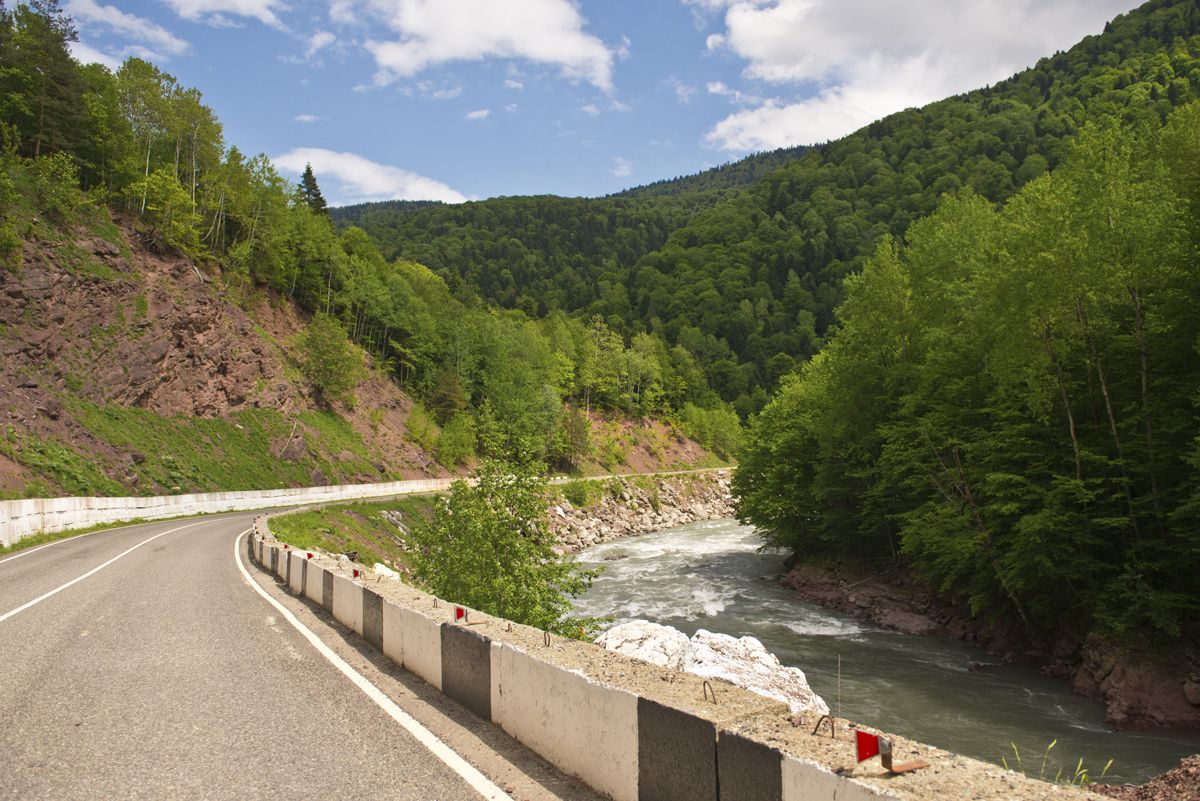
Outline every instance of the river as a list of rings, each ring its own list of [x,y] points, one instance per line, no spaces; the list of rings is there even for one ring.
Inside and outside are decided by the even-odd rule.
[[[1012,766],[1014,743],[1028,775],[1038,776],[1046,746],[1055,741],[1045,773],[1051,780],[1062,766],[1066,775],[1073,773],[1080,757],[1094,778],[1110,758],[1114,760],[1105,781],[1140,783],[1175,766],[1182,756],[1200,751],[1200,736],[1110,731],[1104,724],[1103,705],[1073,693],[1065,681],[1045,678],[1032,668],[1003,664],[970,643],[884,631],[839,612],[809,604],[779,584],[783,553],[758,553],[761,542],[753,530],[732,520],[703,522],[599,545],[578,554],[580,564],[604,567],[604,573],[575,605],[578,614],[611,617],[617,622],[638,618],[673,626],[692,636],[698,629],[757,638],[785,664],[803,668],[813,689],[824,698],[836,714],[996,764],[1005,756]],[[984,664],[983,670],[969,671],[972,662]]]

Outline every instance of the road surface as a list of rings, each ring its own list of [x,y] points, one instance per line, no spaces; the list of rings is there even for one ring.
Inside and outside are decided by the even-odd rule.
[[[246,561],[243,535],[255,513],[234,514],[144,524],[99,532],[0,557],[0,799],[202,798],[207,799],[406,799],[432,801],[501,797],[590,801],[596,797],[576,781],[561,776],[494,727],[471,716],[418,679],[400,671],[317,608],[284,592],[274,579]],[[375,687],[473,766],[484,778],[465,776],[431,751],[363,690]],[[330,657],[247,582],[247,575],[326,645]],[[342,659],[363,681],[348,677],[331,659]]]

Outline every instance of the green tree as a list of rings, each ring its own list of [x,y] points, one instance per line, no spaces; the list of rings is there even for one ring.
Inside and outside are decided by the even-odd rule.
[[[328,214],[327,204],[322,194],[310,164],[307,163],[299,185],[299,190],[304,201],[311,210],[320,214]]]
[[[319,397],[326,403],[334,399],[348,401],[360,378],[362,367],[360,354],[350,342],[345,331],[334,317],[318,312],[299,339],[300,366],[305,376]]]
[[[486,461],[471,483],[459,480],[438,503],[432,523],[413,529],[415,575],[435,595],[503,618],[567,636],[582,637],[592,628],[590,620],[571,619],[572,599],[588,589],[595,573],[581,570],[571,561],[563,560],[552,550],[555,542],[546,518],[548,495],[540,465]]]

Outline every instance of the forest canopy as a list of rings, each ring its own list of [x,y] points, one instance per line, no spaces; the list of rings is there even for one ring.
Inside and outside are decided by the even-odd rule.
[[[808,558],[910,562],[932,586],[981,610],[1022,620],[1032,633],[1088,632],[1173,640],[1194,629],[1200,613],[1195,577],[1200,571],[1200,310],[1200,102],[1177,110],[1161,129],[1154,120],[1086,125],[1058,170],[1032,179],[999,209],[968,187],[945,196],[933,214],[911,226],[904,240],[884,237],[860,273],[846,279],[846,295],[822,352],[785,383],[754,423],[735,481],[742,518]]]

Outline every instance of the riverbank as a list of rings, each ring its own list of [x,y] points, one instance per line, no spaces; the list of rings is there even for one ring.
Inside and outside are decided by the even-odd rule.
[[[734,517],[733,499],[730,489],[731,474],[727,469],[708,472],[663,476],[620,477],[592,483],[596,491],[590,491],[582,481],[563,487],[549,510],[550,528],[560,544],[556,549],[561,553],[575,553],[584,548],[622,538],[701,521]]]
[[[808,564],[795,564],[780,581],[804,599],[867,620],[883,628],[921,636],[940,636],[977,643],[1002,661],[1036,665],[1043,674],[1067,679],[1076,692],[1106,704],[1106,722],[1117,729],[1171,729],[1200,731],[1200,650],[1182,644],[1172,653],[1154,657],[1105,642],[1095,635],[1082,639],[1066,635],[1051,643],[1037,642],[1017,623],[988,621],[972,616],[967,609],[945,602],[918,581],[911,570],[899,567],[875,573],[849,568],[836,569]]]

